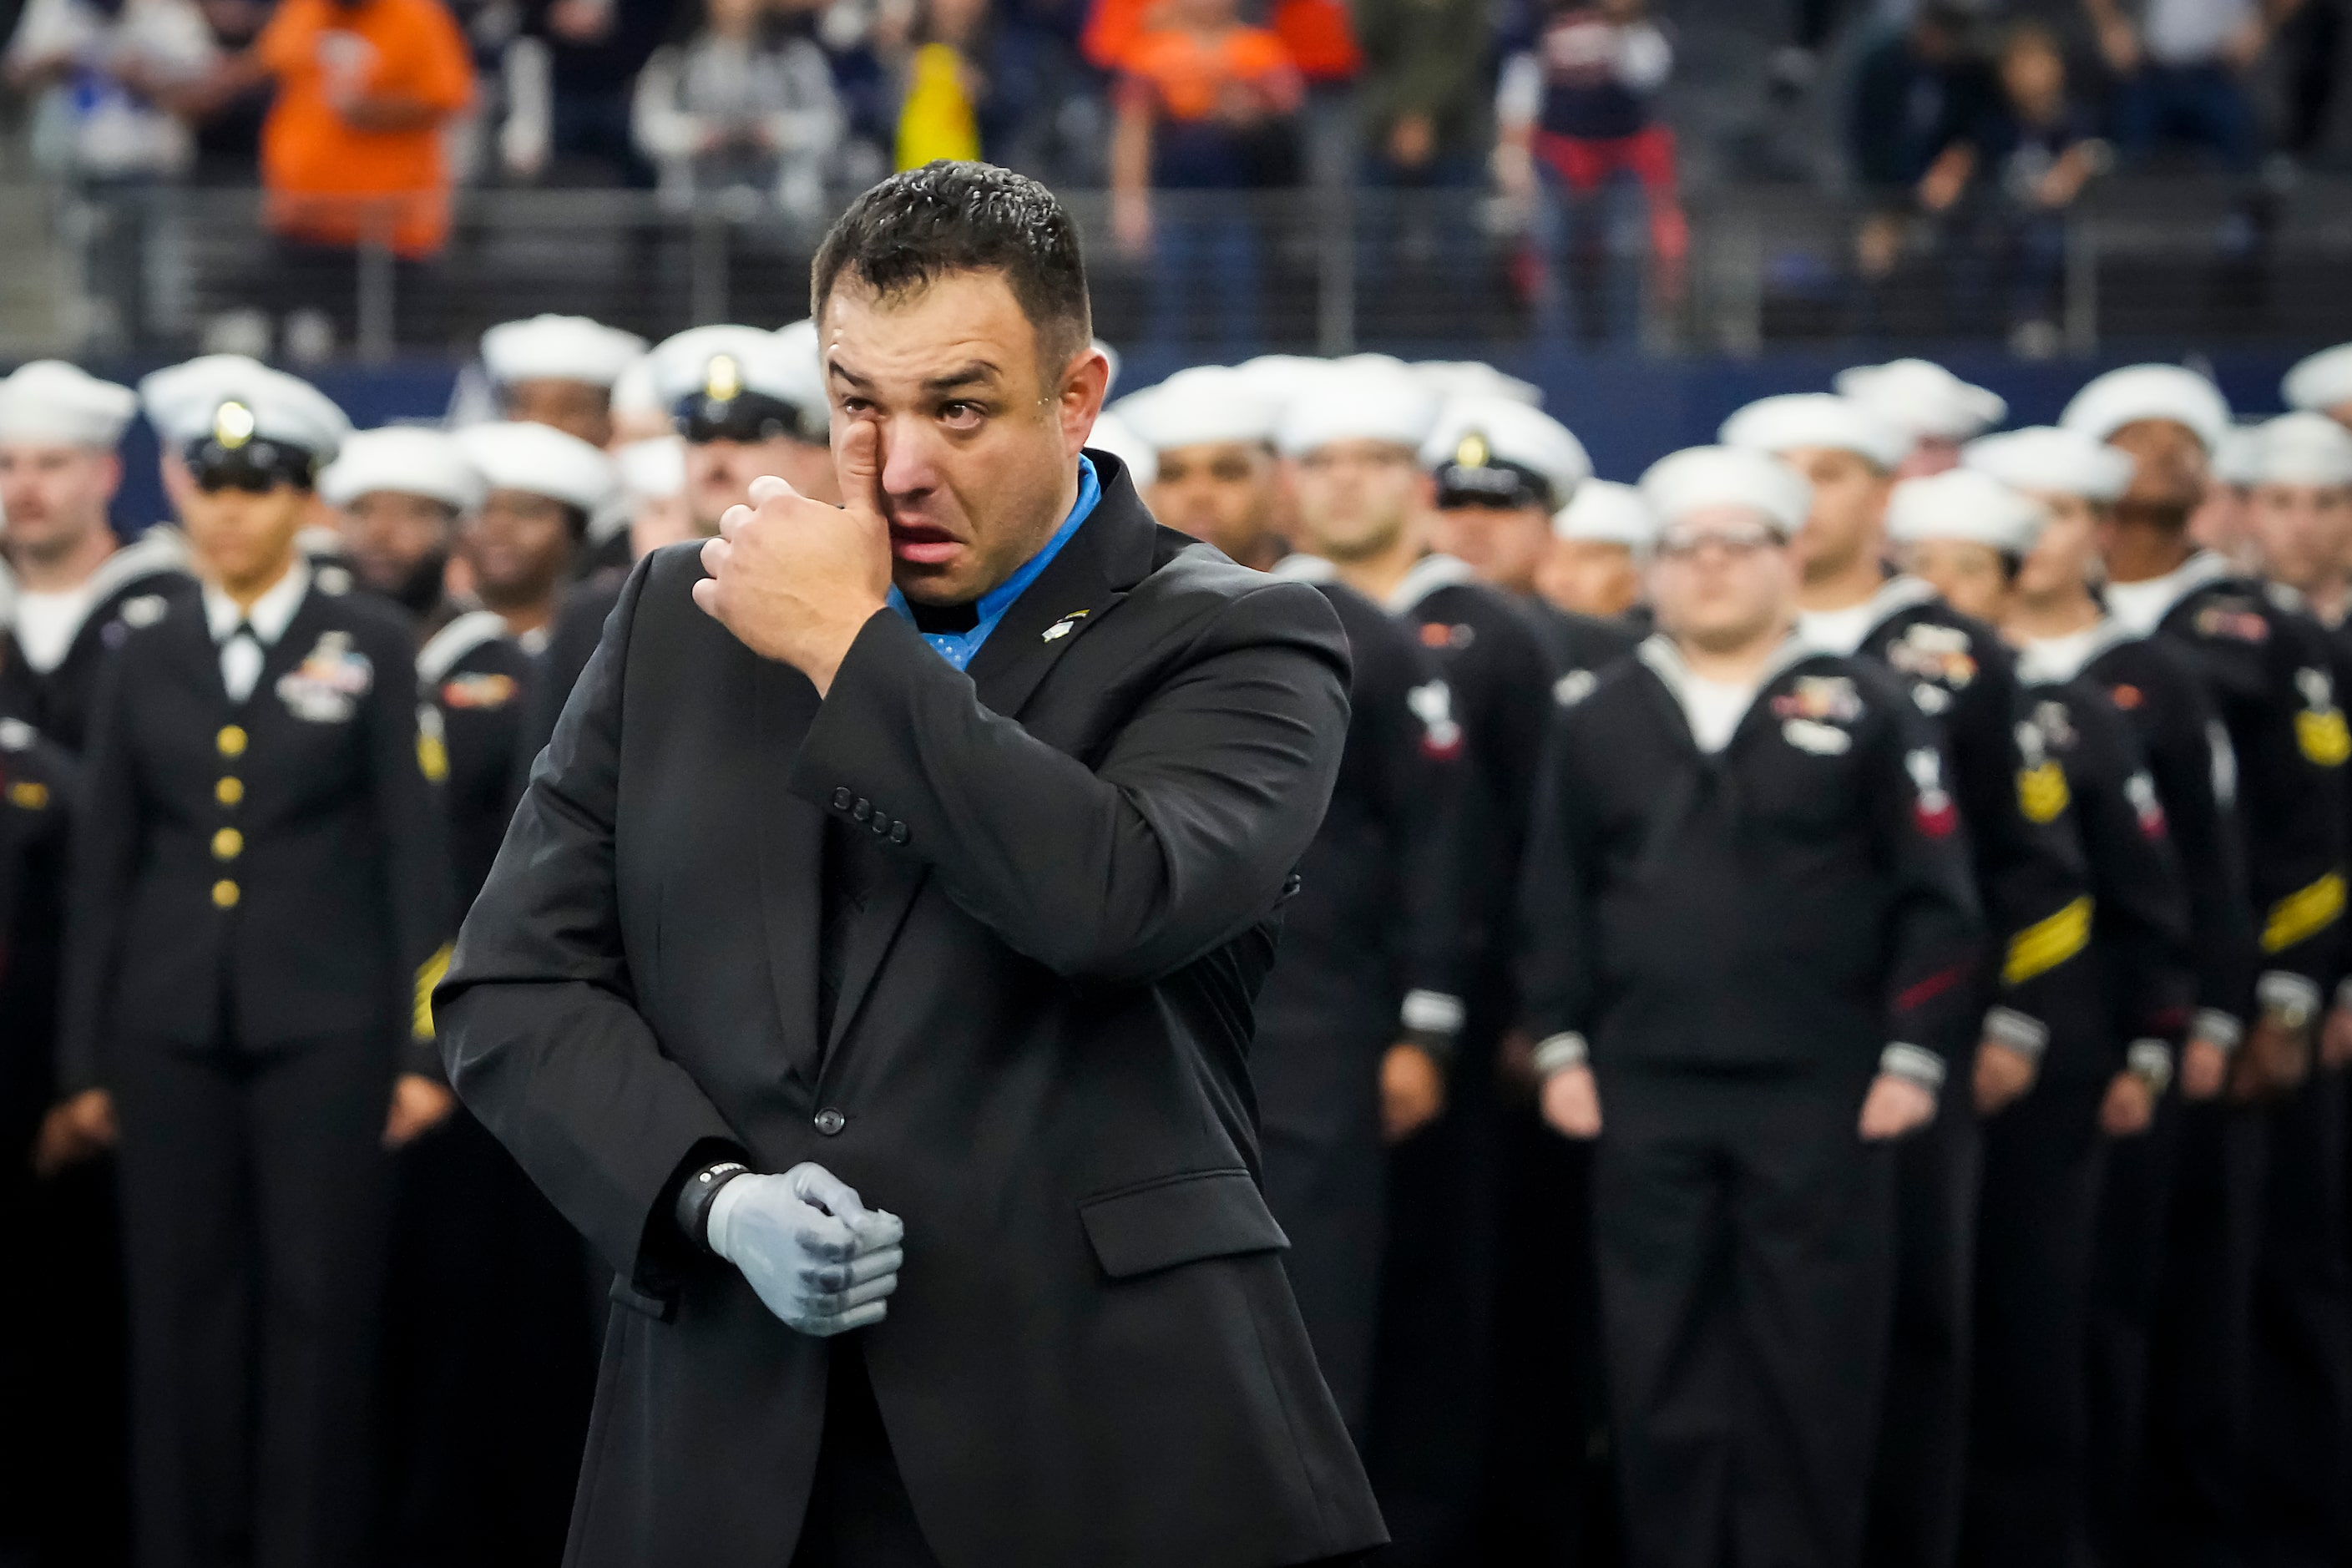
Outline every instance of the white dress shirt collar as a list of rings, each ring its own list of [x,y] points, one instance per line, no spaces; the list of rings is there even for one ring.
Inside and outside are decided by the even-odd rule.
[[[215,644],[226,643],[241,624],[247,625],[264,647],[275,647],[298,612],[311,583],[311,572],[308,563],[299,555],[288,572],[247,609],[241,610],[228,595],[208,581],[204,584],[202,592],[209,634]]]

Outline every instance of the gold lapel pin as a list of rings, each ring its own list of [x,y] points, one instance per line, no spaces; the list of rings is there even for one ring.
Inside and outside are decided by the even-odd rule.
[[[1077,623],[1087,616],[1088,612],[1082,610],[1066,616],[1045,630],[1040,640],[1050,643],[1068,635],[1076,628]]]

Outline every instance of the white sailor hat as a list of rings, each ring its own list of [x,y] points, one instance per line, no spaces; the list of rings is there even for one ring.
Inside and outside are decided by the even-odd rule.
[[[1157,481],[1159,462],[1158,448],[1143,440],[1116,411],[1106,410],[1099,415],[1085,444],[1118,459],[1127,469],[1131,484],[1139,490]]]
[[[165,444],[179,448],[200,478],[208,469],[228,474],[276,475],[307,486],[335,456],[352,428],[342,410],[310,384],[241,355],[215,353],[160,370],[142,379],[139,390],[146,414]]]
[[[115,447],[140,403],[131,388],[99,379],[65,362],[48,359],[27,362],[0,382],[0,440],[109,449]]]
[[[1800,472],[1775,456],[1750,448],[1719,446],[1685,448],[1658,460],[1643,474],[1638,490],[1662,530],[1699,510],[1731,506],[1759,513],[1784,535],[1793,535],[1804,523],[1811,504],[1811,486]]]
[[[2271,419],[2255,429],[2252,470],[2253,483],[2330,487],[2352,485],[2352,433],[2325,414],[2305,409]]]
[[[797,323],[781,332],[732,324],[697,327],[663,341],[651,353],[654,390],[662,405],[681,419],[688,439],[759,440],[780,435],[823,442],[829,416],[811,327],[801,331]]]
[[[444,430],[415,426],[393,426],[352,434],[344,442],[335,460],[320,473],[320,497],[333,506],[347,507],[362,496],[378,491],[422,496],[464,513],[478,506],[486,490],[485,480],[455,437]]]
[[[574,381],[609,389],[625,369],[646,352],[646,342],[637,335],[582,316],[547,313],[499,324],[484,332],[479,347],[483,364],[493,380],[503,384],[535,380]]]
[[[1820,448],[1854,452],[1880,469],[1894,469],[1915,444],[1909,436],[1852,400],[1832,394],[1788,394],[1763,398],[1738,409],[1722,426],[1717,436],[1722,445],[1779,457],[1797,449]]]
[[[2230,424],[2211,448],[2210,468],[2215,482],[2235,489],[2247,489],[2260,482],[2261,436],[2259,424]]]
[[[1412,363],[1410,367],[1443,403],[1464,397],[1496,397],[1539,408],[1544,396],[1540,386],[1507,374],[1482,361],[1422,361]]]
[[[2282,396],[2290,408],[2297,410],[2326,411],[2352,402],[2352,342],[2323,350],[2301,360],[2289,370],[2282,383]]]
[[[1591,473],[1591,462],[1582,444],[1562,424],[1523,402],[1488,395],[1458,398],[1444,407],[1420,451],[1421,464],[1436,477],[1439,506],[1537,507],[1549,513],[1559,510]]]
[[[669,499],[682,494],[685,488],[685,444],[682,437],[673,435],[626,443],[611,454],[621,487],[633,499],[640,501]]]
[[[2127,489],[2137,466],[2133,457],[2076,430],[2041,425],[1987,436],[1968,442],[1961,449],[1961,465],[2021,491],[2074,495],[2096,502],[2113,502]]]
[[[1658,521],[1637,486],[1594,479],[1580,483],[1568,504],[1555,514],[1552,526],[1554,536],[1564,541],[1618,544],[1638,552],[1647,550],[1654,541]]]
[[[510,489],[551,499],[587,513],[596,511],[617,489],[618,479],[612,462],[601,449],[577,437],[546,426],[517,422],[504,422],[468,426],[453,437],[491,490]]]
[[[1438,402],[1419,379],[1398,362],[1381,363],[1377,356],[1355,356],[1346,362],[1334,362],[1318,374],[1303,381],[1286,405],[1276,429],[1276,446],[1286,458],[1302,458],[1333,443],[1354,440],[1399,445],[1416,455],[1439,415]]]
[[[2066,405],[2058,423],[2105,442],[2124,426],[2144,420],[2161,419],[2181,424],[2197,435],[2210,454],[2219,447],[2231,424],[2230,407],[2219,389],[2208,378],[2176,364],[2138,364],[2110,371],[2088,382]]]
[[[1333,362],[1309,356],[1276,353],[1255,356],[1234,368],[1256,390],[1258,396],[1285,410],[1293,400],[1321,385],[1331,373]]]
[[[1150,387],[1121,398],[1112,408],[1138,437],[1157,451],[1229,443],[1271,444],[1283,407],[1259,377],[1239,368],[1210,365],[1187,368]]]
[[[1905,544],[1937,540],[1960,541],[1985,545],[2007,554],[2021,556],[2031,551],[2048,520],[2045,507],[1986,472],[1962,467],[1930,476],[1904,480],[1894,487],[1887,507],[1886,530],[1890,539]]]
[[[1963,381],[1942,365],[1919,358],[1903,358],[1884,364],[1853,367],[1839,373],[1832,381],[1836,392],[1916,439],[1967,440],[1996,426],[2007,415],[2007,402],[1995,393]]]
[[[639,356],[620,371],[611,387],[610,406],[614,416],[635,415],[668,416],[670,409],[661,399],[654,380],[654,357],[648,353]]]

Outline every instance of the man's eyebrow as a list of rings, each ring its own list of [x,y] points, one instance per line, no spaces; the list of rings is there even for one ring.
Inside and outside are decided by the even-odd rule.
[[[1000,370],[992,363],[983,360],[972,361],[950,372],[927,379],[924,384],[927,391],[942,392],[976,383],[993,383],[1000,378]]]
[[[926,379],[923,384],[925,390],[936,394],[978,384],[995,384],[1001,380],[1002,373],[996,365],[985,360],[975,360],[944,374]],[[835,360],[828,360],[828,373],[859,390],[870,390],[871,384],[864,376]]]

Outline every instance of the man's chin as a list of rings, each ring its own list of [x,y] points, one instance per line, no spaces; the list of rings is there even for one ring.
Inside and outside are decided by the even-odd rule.
[[[910,604],[944,606],[971,602],[983,591],[967,582],[968,574],[959,570],[961,561],[940,563],[924,563],[894,558],[892,569],[893,584]]]

